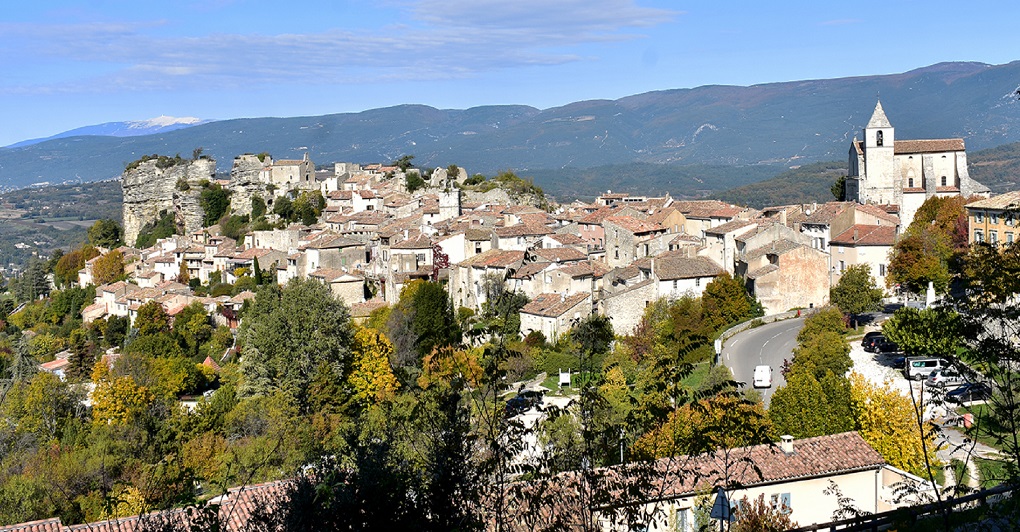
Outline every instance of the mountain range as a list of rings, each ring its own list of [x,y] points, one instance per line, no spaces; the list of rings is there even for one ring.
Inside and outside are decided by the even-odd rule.
[[[1020,141],[1020,107],[1015,94],[1020,78],[1019,61],[1003,65],[975,63],[942,63],[898,74],[775,83],[747,86],[711,86],[650,92],[613,100],[583,101],[543,110],[521,105],[484,106],[461,110],[405,105],[350,113],[288,118],[255,118],[219,120],[141,136],[81,135],[87,128],[28,145],[0,148],[0,188],[20,187],[40,182],[105,179],[119,175],[126,164],[145,154],[190,155],[197,146],[218,161],[218,172],[228,172],[234,155],[267,151],[276,158],[296,158],[307,152],[318,165],[336,162],[388,162],[406,154],[415,154],[414,163],[422,167],[460,165],[472,173],[492,174],[501,169],[513,169],[523,175],[541,175],[540,186],[593,167],[639,163],[687,168],[738,167],[730,174],[745,174],[747,179],[728,179],[725,187],[711,182],[711,172],[665,185],[682,187],[670,192],[684,197],[686,184],[702,182],[701,193],[758,181],[791,167],[813,162],[845,159],[850,140],[862,130],[880,97],[898,139],[964,137],[970,151]],[[606,188],[602,178],[591,186],[597,190]]]

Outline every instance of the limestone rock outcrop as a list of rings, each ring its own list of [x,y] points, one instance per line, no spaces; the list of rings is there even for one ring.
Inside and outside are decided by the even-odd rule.
[[[272,203],[273,194],[267,189],[270,183],[269,176],[264,170],[267,166],[272,164],[272,158],[260,159],[258,155],[244,154],[234,158],[231,170],[229,187],[231,191],[230,205],[231,213],[238,215],[251,215],[251,198],[258,196],[268,203]]]
[[[174,212],[178,233],[184,234],[201,229],[204,215],[200,202],[201,182],[214,180],[216,164],[213,159],[202,158],[195,160],[187,160],[167,166],[156,159],[141,162],[122,173],[124,235],[126,244],[133,245],[145,224],[158,221],[161,212]]]

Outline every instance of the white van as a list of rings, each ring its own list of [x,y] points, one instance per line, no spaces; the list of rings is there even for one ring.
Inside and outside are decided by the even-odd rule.
[[[755,367],[753,381],[753,386],[756,388],[767,388],[771,387],[772,381],[772,368],[767,365],[760,365]]]
[[[928,357],[907,357],[905,363],[903,371],[904,375],[907,379],[916,380],[920,381],[926,378],[932,373],[950,365],[948,361],[942,358]]]

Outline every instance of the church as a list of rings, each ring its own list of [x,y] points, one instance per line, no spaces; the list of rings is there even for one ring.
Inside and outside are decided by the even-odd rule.
[[[891,205],[898,206],[902,229],[908,227],[919,207],[931,196],[947,197],[959,195],[988,197],[989,189],[969,177],[964,140],[960,138],[913,140],[896,140],[894,130],[879,101],[871,118],[864,130],[864,140],[859,140],[855,137],[850,147],[846,185],[846,199],[864,204]]]

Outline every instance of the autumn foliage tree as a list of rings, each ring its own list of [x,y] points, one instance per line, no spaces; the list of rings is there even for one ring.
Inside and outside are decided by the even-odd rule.
[[[84,267],[86,262],[100,254],[96,248],[90,245],[85,245],[80,248],[72,251],[62,256],[54,267],[54,274],[55,280],[58,286],[66,285],[77,281],[78,272]]]
[[[859,374],[853,373],[850,378],[851,401],[856,428],[860,435],[893,466],[916,475],[926,478],[928,470],[938,464],[935,454],[934,427],[930,420],[919,424],[918,415],[910,399],[888,385],[877,386],[869,382]]]
[[[124,275],[124,256],[122,252],[118,250],[113,250],[98,258],[93,264],[93,278],[94,284],[99,285],[107,284],[115,281],[119,278]]]
[[[639,438],[632,447],[632,454],[639,459],[648,459],[682,455],[691,455],[721,449],[753,445],[771,441],[772,425],[761,404],[752,402],[731,395],[720,395],[680,407],[670,414],[666,422]]]
[[[393,348],[389,341],[381,334],[373,329],[362,327],[355,327],[352,346],[353,368],[348,378],[348,382],[353,390],[352,399],[361,405],[366,406],[380,402],[393,397],[400,386],[391,370],[390,359],[393,354]]]
[[[968,224],[965,206],[970,200],[959,196],[939,197],[928,198],[917,211],[911,224],[893,247],[887,279],[888,285],[901,284],[914,293],[924,292],[930,281],[938,293],[944,293],[948,288],[952,274],[959,269],[958,260],[962,253],[966,251],[968,243]]]

